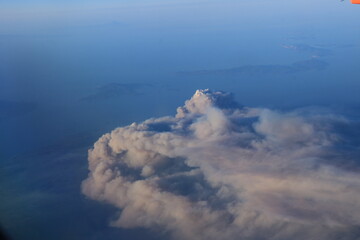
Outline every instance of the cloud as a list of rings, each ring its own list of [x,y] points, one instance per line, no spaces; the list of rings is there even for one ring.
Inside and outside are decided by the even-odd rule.
[[[132,83],[120,83],[112,82],[114,83],[109,83],[104,85],[97,88],[95,93],[87,95],[79,100],[83,101],[90,102],[109,99],[111,98],[118,97],[124,95],[135,95],[142,94],[141,90],[145,87],[147,87],[151,86],[150,84]]]
[[[89,151],[89,174],[82,184],[82,192],[90,198],[111,204],[121,210],[120,215],[110,224],[115,227],[128,228],[144,227],[168,234],[174,239],[289,239],[327,239],[357,239],[360,235],[360,172],[355,169],[342,168],[340,163],[348,161],[347,157],[359,152],[359,148],[344,140],[344,133],[338,131],[340,125],[352,127],[357,124],[335,114],[301,110],[289,112],[278,112],[273,110],[242,107],[234,101],[231,94],[207,90],[198,90],[192,98],[186,101],[184,106],[178,108],[176,116],[149,119],[141,123],[118,128],[102,136]],[[345,159],[341,153],[349,151]]]
[[[330,49],[319,47],[309,45],[305,44],[296,44],[294,45],[283,45],[283,48],[290,49],[303,53],[307,53],[311,54],[312,57],[322,57],[332,55],[332,51]]]
[[[259,75],[276,74],[274,75],[283,74],[290,74],[309,71],[320,70],[327,68],[328,64],[327,62],[316,59],[311,59],[309,60],[299,61],[288,65],[284,64],[283,65],[279,64],[257,65],[246,65],[238,67],[231,68],[210,70],[188,71],[179,72],[178,74],[183,75],[230,75],[228,74],[235,75]]]

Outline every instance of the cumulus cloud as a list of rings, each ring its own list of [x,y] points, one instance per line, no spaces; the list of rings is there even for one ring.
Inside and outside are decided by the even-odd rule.
[[[174,239],[318,239],[360,239],[360,173],[355,170],[351,171],[332,162],[341,162],[342,156],[337,149],[343,148],[343,136],[337,132],[337,125],[352,125],[350,121],[332,114],[322,114],[312,111],[296,111],[284,113],[266,109],[247,108],[236,103],[231,94],[207,90],[198,90],[192,98],[186,101],[184,106],[178,108],[175,117],[156,118],[118,128],[102,136],[89,151],[89,177],[82,182],[82,190],[85,195],[93,199],[111,204],[117,207],[121,213],[110,225],[123,228],[146,227],[169,234]],[[348,151],[358,151],[358,147],[353,147]]]

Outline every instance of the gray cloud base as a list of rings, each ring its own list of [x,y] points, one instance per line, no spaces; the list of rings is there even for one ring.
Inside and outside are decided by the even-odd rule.
[[[134,123],[125,127],[118,128],[102,136],[89,151],[89,176],[82,184],[82,190],[85,195],[93,199],[111,204],[122,210],[121,214],[110,225],[124,228],[143,227],[155,229],[169,234],[174,239],[326,239],[360,239],[360,172],[346,170],[334,162],[341,163],[341,155],[337,151],[338,146],[342,144],[342,138],[335,130],[335,125],[340,124],[351,125],[350,121],[336,115],[297,111],[282,113],[270,110],[240,107],[233,99],[231,94],[206,90],[198,90],[190,100],[186,101],[184,106],[178,108],[176,116],[150,119],[138,124]]]

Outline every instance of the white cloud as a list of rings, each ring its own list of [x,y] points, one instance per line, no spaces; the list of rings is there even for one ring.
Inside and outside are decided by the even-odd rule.
[[[242,107],[235,103],[230,94],[200,89],[183,107],[178,108],[176,117],[166,117],[146,120],[142,123],[119,128],[101,137],[89,152],[89,175],[82,185],[83,193],[93,199],[110,203],[122,210],[120,217],[111,225],[126,228],[139,227],[155,228],[169,233],[176,239],[250,239],[359,239],[360,211],[360,174],[354,171],[350,172],[330,164],[330,160],[341,157],[335,150],[341,143],[332,125],[346,120],[337,117],[311,113],[304,114],[300,112],[281,113],[265,109],[253,109]]]

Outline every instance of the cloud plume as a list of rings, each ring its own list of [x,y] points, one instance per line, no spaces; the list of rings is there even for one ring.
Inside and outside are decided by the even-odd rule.
[[[123,228],[143,227],[159,230],[170,235],[174,239],[277,239],[327,239],[360,239],[360,172],[341,167],[342,155],[338,149],[350,149],[346,158],[359,151],[357,147],[344,147],[347,143],[336,126],[342,125],[351,126],[352,122],[332,114],[322,114],[312,111],[299,110],[285,113],[266,109],[247,108],[236,103],[231,94],[218,91],[198,90],[192,98],[186,101],[184,106],[178,108],[176,116],[149,119],[141,123],[134,123],[128,126],[118,128],[102,136],[89,151],[89,176],[82,184],[82,192],[90,198],[116,206],[122,212],[110,225]]]

